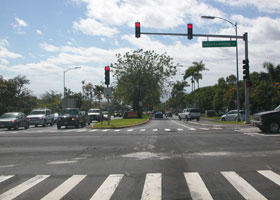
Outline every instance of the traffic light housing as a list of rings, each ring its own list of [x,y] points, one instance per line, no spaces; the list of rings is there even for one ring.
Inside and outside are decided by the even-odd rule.
[[[250,60],[247,59],[243,60],[243,80],[249,80],[250,79],[249,76],[249,61]]]
[[[140,22],[136,22],[135,25],[135,36],[136,38],[140,38],[141,35],[140,30]]]
[[[187,25],[188,29],[188,39],[190,39],[190,41],[193,37],[193,25],[191,24],[189,24]]]
[[[109,66],[105,66],[105,84],[108,85],[110,84],[110,67]]]

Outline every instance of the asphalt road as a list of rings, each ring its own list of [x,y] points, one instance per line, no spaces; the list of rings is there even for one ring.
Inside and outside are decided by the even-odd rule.
[[[249,126],[224,126],[201,120],[200,122],[193,121],[189,122],[174,119],[152,120],[146,124],[141,126],[122,129],[92,129],[86,128],[57,130],[55,126],[51,127],[32,127],[27,130],[22,129],[15,131],[0,130],[0,199],[58,199],[77,200],[82,199],[143,200],[174,199],[180,200],[187,199],[215,199],[219,200],[258,199],[279,199],[280,195],[280,135],[266,135],[259,133],[259,129]]]

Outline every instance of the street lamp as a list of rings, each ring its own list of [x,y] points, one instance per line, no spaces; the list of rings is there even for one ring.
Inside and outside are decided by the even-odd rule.
[[[237,90],[237,111],[238,113],[237,118],[239,122],[240,120],[240,116],[239,112],[240,108],[239,91],[239,78],[238,61],[238,42],[236,37],[236,70],[237,80],[236,84]],[[233,26],[235,27],[235,32],[237,37],[237,21],[236,23],[232,23],[232,22],[226,19],[221,17],[211,16],[201,16],[201,18],[208,19],[215,19],[215,18],[223,20],[229,23]]]
[[[65,84],[65,76],[66,72],[70,71],[71,70],[79,69],[82,67],[71,67],[73,68],[69,68],[65,70],[64,69],[63,76],[63,84],[64,82],[63,89],[63,97],[65,100],[65,89],[66,91]]]

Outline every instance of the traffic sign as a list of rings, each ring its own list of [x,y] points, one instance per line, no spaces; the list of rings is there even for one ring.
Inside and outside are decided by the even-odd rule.
[[[237,42],[233,40],[229,40],[231,41],[204,41],[202,42],[202,46],[203,48],[214,47],[235,47],[237,46]]]
[[[104,97],[106,98],[110,98],[112,95],[112,88],[104,88]]]

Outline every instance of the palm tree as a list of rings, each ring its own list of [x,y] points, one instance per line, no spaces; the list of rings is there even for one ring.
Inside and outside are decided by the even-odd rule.
[[[194,80],[195,72],[196,74],[195,68],[194,66],[190,66],[185,72],[183,79],[185,80],[190,77],[191,77],[192,91],[192,93],[195,89],[195,84]]]
[[[196,81],[198,85],[198,108],[200,105],[200,99],[199,84],[199,79],[202,79],[202,74],[200,72],[207,70],[209,69],[205,68],[205,65],[202,60],[199,62],[195,62],[191,63],[193,64],[192,68],[193,67],[195,72],[194,74],[194,78]]]
[[[267,69],[268,74],[271,79],[272,82],[280,82],[280,66],[279,64],[276,66],[273,64],[269,62],[264,62],[263,67],[263,68]]]

